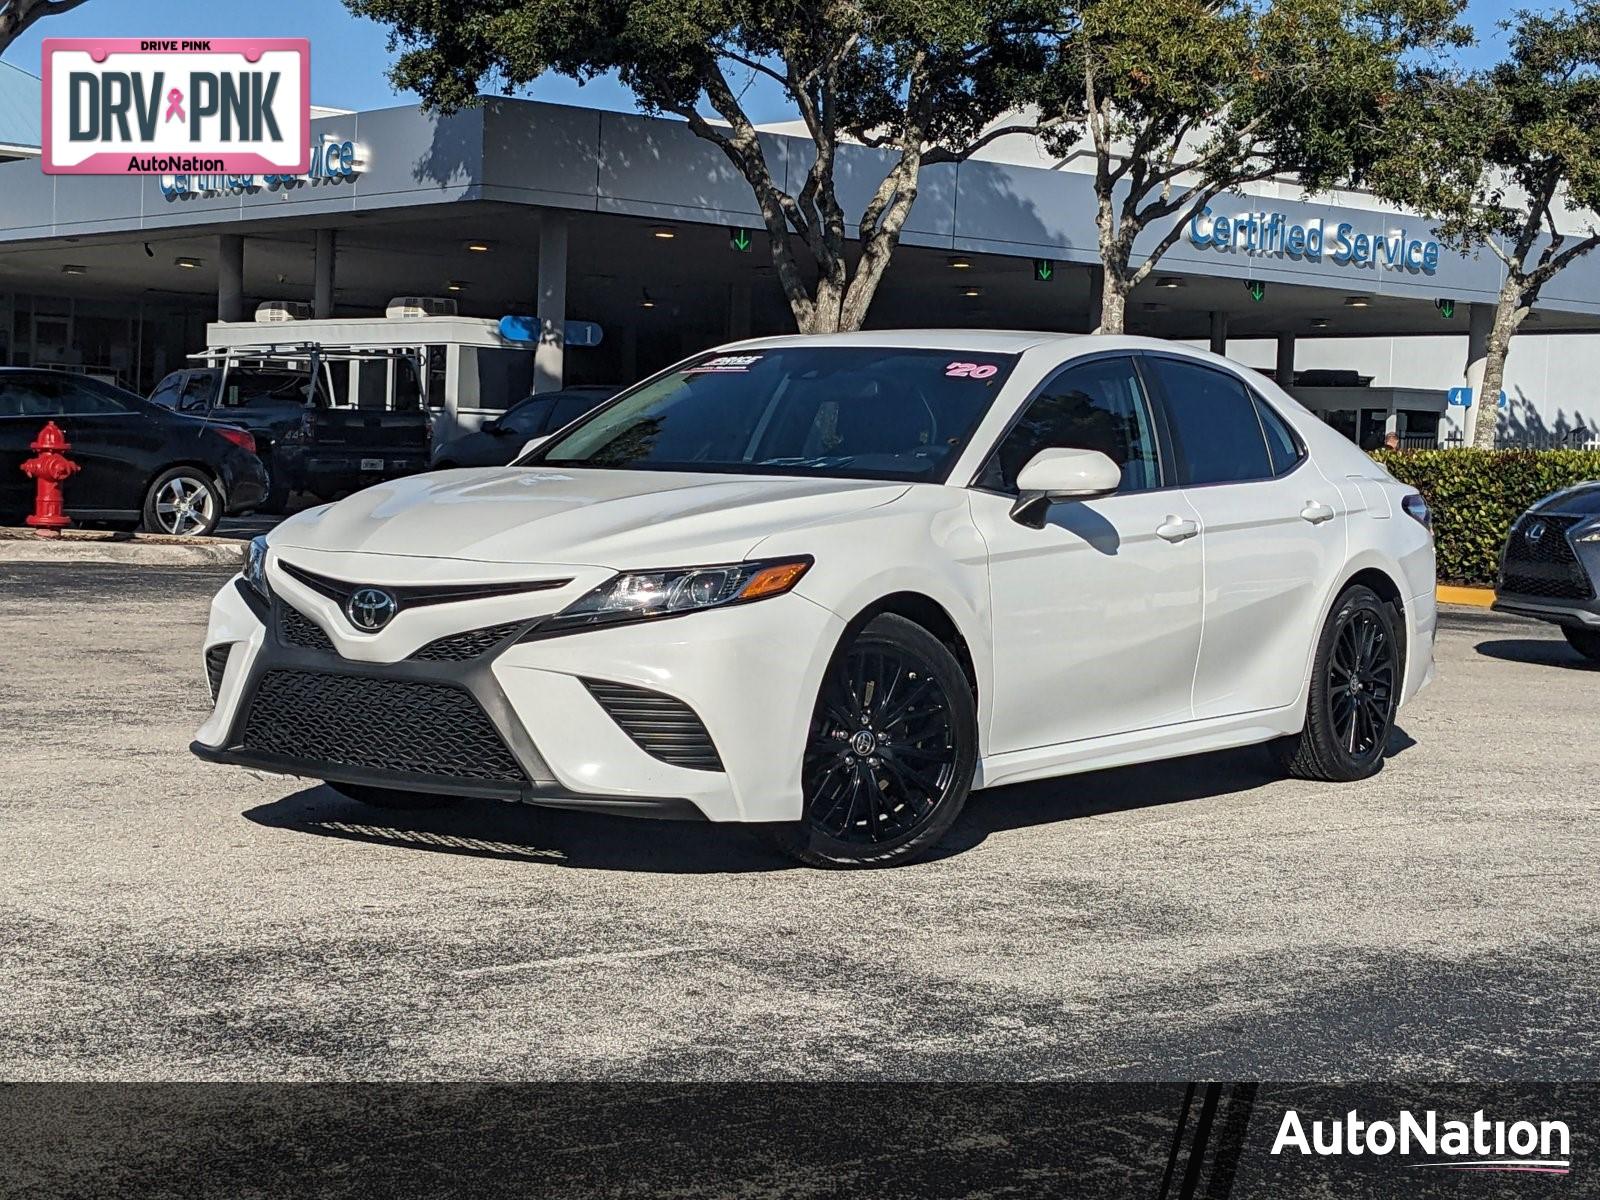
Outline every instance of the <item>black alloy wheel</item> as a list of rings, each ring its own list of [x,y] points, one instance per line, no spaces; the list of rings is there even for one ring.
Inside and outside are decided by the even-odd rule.
[[[802,766],[803,820],[775,831],[781,848],[808,865],[879,866],[908,861],[928,851],[950,827],[964,804],[976,767],[976,718],[971,686],[950,649],[922,627],[903,617],[887,614],[873,619],[835,655],[823,682],[811,722]]]
[[[1353,760],[1362,760],[1377,754],[1386,740],[1394,708],[1396,663],[1391,632],[1372,609],[1358,608],[1344,616],[1339,625],[1325,682],[1328,703],[1337,742]]]
[[[1403,654],[1397,629],[1401,614],[1370,589],[1360,584],[1347,589],[1336,602],[1318,642],[1304,729],[1276,745],[1287,772],[1301,778],[1341,782],[1363,779],[1379,770],[1389,741],[1402,684]]]

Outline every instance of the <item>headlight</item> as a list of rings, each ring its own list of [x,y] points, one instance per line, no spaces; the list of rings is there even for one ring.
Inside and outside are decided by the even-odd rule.
[[[1593,543],[1600,542],[1600,520],[1591,523],[1588,528],[1576,536],[1575,540],[1582,543]]]
[[[245,566],[242,573],[245,582],[265,599],[270,595],[266,577],[267,538],[263,535],[252,537],[248,547]]]
[[[627,573],[613,577],[531,631],[532,636],[614,623],[665,617],[770,598],[790,591],[814,562],[808,557],[662,571]]]

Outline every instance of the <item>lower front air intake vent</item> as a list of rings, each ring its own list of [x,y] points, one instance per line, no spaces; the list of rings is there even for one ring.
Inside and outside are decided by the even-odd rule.
[[[583,678],[584,686],[605,711],[632,740],[652,756],[671,765],[698,770],[721,771],[723,766],[708,731],[696,713],[684,702],[663,694],[629,685]]]
[[[453,685],[333,673],[276,669],[266,672],[255,689],[242,724],[241,749],[306,767],[302,773],[313,774],[319,764],[433,778],[523,782],[527,777],[486,714],[469,692]]]
[[[211,647],[204,652],[205,664],[212,701],[216,702],[233,643],[221,643]]]

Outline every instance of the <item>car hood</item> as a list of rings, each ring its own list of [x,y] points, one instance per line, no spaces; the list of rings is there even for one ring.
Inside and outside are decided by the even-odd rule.
[[[682,566],[741,559],[765,536],[888,503],[909,490],[906,483],[762,476],[507,467],[433,472],[383,483],[283,522],[268,538],[273,547],[497,562],[588,565],[615,569]]]
[[[1583,483],[1552,494],[1536,504],[1531,511],[1542,513],[1581,516],[1600,515],[1600,481]]]

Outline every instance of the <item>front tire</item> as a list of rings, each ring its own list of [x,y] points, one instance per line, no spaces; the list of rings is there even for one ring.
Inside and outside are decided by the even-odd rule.
[[[202,468],[182,466],[170,469],[157,477],[148,489],[143,508],[143,527],[147,532],[185,536],[207,536],[214,531],[226,510],[221,486]]]
[[[976,710],[971,685],[952,651],[923,627],[899,615],[885,614],[872,619],[837,651],[827,671],[812,717],[802,769],[804,816],[800,822],[773,827],[769,832],[781,851],[807,865],[836,867],[888,866],[909,862],[927,853],[946,833],[964,806],[978,763]]]
[[[1600,663],[1600,631],[1587,630],[1568,627],[1562,627],[1562,631],[1569,645],[1592,662]]]
[[[1381,768],[1399,699],[1402,662],[1393,609],[1370,589],[1357,584],[1340,594],[1319,638],[1312,674],[1305,724],[1301,731],[1274,745],[1284,769],[1296,778],[1332,782],[1350,782],[1371,776]]]

